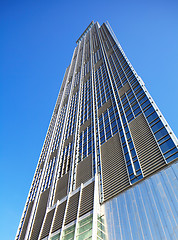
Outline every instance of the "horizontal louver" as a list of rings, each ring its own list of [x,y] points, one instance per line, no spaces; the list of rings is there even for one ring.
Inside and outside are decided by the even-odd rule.
[[[65,213],[66,201],[65,201],[59,205],[58,206],[56,212],[54,221],[52,229],[52,233],[60,229],[62,226],[64,214]]]
[[[26,231],[28,224],[32,209],[34,201],[31,201],[33,202],[29,202],[31,203],[29,204],[25,218],[25,219],[22,230],[21,229],[21,234],[19,240],[23,240],[25,237]]]
[[[166,165],[166,164],[161,153],[154,137],[146,121],[145,117],[141,114],[129,124],[130,129],[132,137],[137,153],[141,166],[144,176],[148,176],[162,167]]]
[[[125,189],[130,186],[129,179],[128,181],[128,176],[125,163],[121,146],[119,136],[118,134],[114,135],[114,136],[101,146],[101,155],[102,167],[103,187],[104,201],[114,196]]]
[[[76,184],[76,188],[80,187],[81,183],[85,183],[87,181],[92,178],[92,154],[89,155],[89,156],[82,161],[77,165],[77,173]]]
[[[82,189],[82,193],[80,207],[79,217],[83,215],[92,210],[93,210],[94,193],[94,182],[91,183]]]
[[[65,222],[65,226],[66,225],[75,220],[77,216],[78,206],[79,196],[80,192],[77,192],[77,193],[70,197],[68,206],[67,211]]]
[[[37,211],[35,219],[33,226],[31,235],[30,240],[37,240],[40,232],[43,221],[45,215],[48,199],[49,191],[49,187],[47,190],[42,193],[41,192],[40,200],[39,202]]]
[[[67,194],[68,183],[69,173],[66,174],[57,181],[56,191],[55,194],[55,198],[54,203],[56,203],[58,199],[59,200],[60,200],[66,196]]]
[[[52,209],[52,210],[48,212],[46,217],[45,222],[43,226],[42,234],[41,235],[41,239],[42,239],[49,235],[49,233],[51,225],[52,222],[55,209]]]

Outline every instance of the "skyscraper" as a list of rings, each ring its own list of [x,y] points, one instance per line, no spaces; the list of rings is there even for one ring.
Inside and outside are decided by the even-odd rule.
[[[176,178],[176,161],[178,157],[178,142],[174,134],[146,89],[142,80],[137,74],[128,60],[108,23],[104,23],[101,27],[98,23],[91,22],[82,35],[77,40],[71,63],[66,70],[61,88],[56,103],[31,186],[16,236],[16,240],[38,240],[101,239],[176,239],[177,233]]]

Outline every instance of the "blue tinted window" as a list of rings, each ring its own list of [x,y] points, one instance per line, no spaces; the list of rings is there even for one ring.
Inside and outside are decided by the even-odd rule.
[[[162,128],[162,129],[158,131],[155,135],[156,139],[158,140],[169,133],[167,131],[165,128]]]
[[[116,120],[114,120],[111,124],[112,127],[116,126]]]
[[[137,116],[141,111],[140,107],[138,107],[134,112],[135,116]]]
[[[126,161],[130,160],[130,157],[128,153],[125,154]]]
[[[132,157],[134,157],[136,154],[135,149],[132,149],[131,152]]]
[[[153,112],[147,119],[149,123],[151,122],[158,117],[157,113],[155,112]]]
[[[117,126],[116,126],[112,128],[113,134],[117,132]]]
[[[148,100],[142,104],[142,107],[143,109],[150,104],[150,101]]]
[[[123,146],[124,152],[125,153],[129,152],[128,151],[127,146],[125,146],[124,148]]]
[[[151,113],[155,111],[153,107],[151,106],[150,108],[145,111],[145,115],[146,117],[151,114]]]
[[[136,171],[140,169],[140,166],[137,160],[135,163],[134,161],[134,166]]]
[[[145,93],[143,98],[139,100],[140,104],[142,104],[144,102],[148,99],[146,95],[145,96]]]
[[[170,138],[169,134],[168,136],[167,134],[166,136],[162,138],[162,139],[157,142],[160,144],[161,144],[166,141],[166,140]]]
[[[106,134],[106,138],[109,139],[111,136],[111,131],[108,131]]]
[[[164,143],[160,145],[160,147],[163,153],[167,152],[167,151],[175,146],[175,145],[172,140],[173,139],[170,139]]]
[[[168,163],[173,160],[177,158],[178,158],[178,153],[177,153],[172,156],[166,159],[166,160]]]
[[[127,167],[129,168],[128,169],[129,175],[133,174],[133,170],[131,165]]]
[[[106,128],[106,132],[110,131],[110,126],[109,124]]]
[[[130,149],[134,148],[133,142],[130,142],[129,145]]]
[[[155,132],[162,128],[163,126],[162,122],[160,121],[158,122],[153,126],[151,127],[153,131],[154,132]]]
[[[169,153],[164,154],[165,158],[167,158],[171,155],[177,152],[177,148],[175,146],[175,148],[168,152]]]

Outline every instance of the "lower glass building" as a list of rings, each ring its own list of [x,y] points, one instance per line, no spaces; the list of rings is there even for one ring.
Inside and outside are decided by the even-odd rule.
[[[177,139],[147,90],[144,83],[135,71],[123,51],[108,22],[101,25],[92,21],[77,41],[72,57],[71,64],[67,67],[46,136],[16,236],[16,240],[84,240],[90,239],[94,240],[143,239],[178,239],[177,188],[178,190],[177,175],[178,145]]]

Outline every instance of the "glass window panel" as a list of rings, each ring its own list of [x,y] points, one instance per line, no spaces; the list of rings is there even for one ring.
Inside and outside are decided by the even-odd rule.
[[[92,147],[89,147],[88,150],[88,156],[92,151]]]
[[[150,101],[148,100],[142,104],[142,107],[143,109],[150,104]]]
[[[165,128],[163,128],[156,133],[155,134],[156,139],[158,140],[169,133],[167,131]]]
[[[91,229],[92,227],[92,222],[88,222],[88,223],[80,227],[79,227],[77,232],[79,233],[77,234],[80,234],[86,231]]]
[[[88,135],[88,139],[92,138],[91,137],[91,131]]]
[[[166,141],[166,140],[170,138],[170,136],[168,135],[162,138],[162,139],[157,142],[160,144],[161,144]]]
[[[104,117],[105,119],[108,118],[108,114],[107,110],[104,114]]]
[[[147,117],[148,116],[155,111],[153,107],[151,106],[150,108],[145,111],[145,116]]]
[[[103,129],[100,133],[100,137],[104,136],[104,131]]]
[[[114,114],[113,112],[110,116],[111,121],[115,118]]]
[[[126,110],[126,116],[127,116],[132,112],[130,108],[127,112]]]
[[[130,142],[129,145],[130,149],[134,148],[133,142]]]
[[[106,135],[107,141],[111,136],[111,131],[110,131],[106,133]]]
[[[58,233],[58,234],[52,237],[51,236],[51,240],[59,240],[60,238],[60,233]]]
[[[153,126],[151,127],[153,131],[154,132],[155,132],[162,128],[163,127],[163,123],[160,121],[158,122]]]
[[[113,107],[110,107],[109,109],[109,113],[112,113],[113,111]]]
[[[114,120],[111,124],[112,127],[115,127],[116,125],[116,120]]]
[[[141,110],[139,106],[135,111],[134,109],[134,113],[136,117],[140,112],[141,114]]]
[[[169,157],[171,155],[176,152],[177,152],[177,148],[175,146],[175,148],[168,152],[169,153],[164,154],[165,158]]]
[[[163,153],[164,153],[175,146],[175,145],[172,140],[173,139],[170,139],[168,140],[164,143],[160,145],[160,147]]]
[[[109,124],[106,128],[106,132],[110,131],[111,129],[110,130],[110,126]]]
[[[105,119],[105,124],[106,126],[109,122],[109,119],[107,119],[109,118]]]
[[[116,126],[112,128],[113,134],[117,132],[117,126]]]
[[[127,123],[126,122],[125,116],[123,114],[122,116],[123,124]]]
[[[166,159],[167,162],[169,163],[169,162],[174,160],[174,159],[178,158],[178,153],[177,153],[172,156]]]
[[[128,153],[125,154],[126,161],[130,160],[130,157]]]
[[[101,143],[104,143],[105,141],[105,136],[101,137]]]
[[[128,152],[127,146],[125,146],[123,147],[124,153],[126,153]]]
[[[100,128],[101,130],[104,126],[102,122],[99,126],[100,126]]]
[[[137,102],[133,107],[132,105],[133,110],[134,110],[139,106]]]
[[[90,238],[92,235],[92,229],[91,229],[87,231],[78,236],[77,235],[77,240],[79,240],[90,239]]]
[[[132,157],[134,157],[136,154],[135,149],[132,149],[131,152]]]
[[[135,163],[134,161],[134,166],[136,171],[140,169],[140,166],[137,160]]]
[[[127,118],[128,122],[129,122],[134,118],[133,114],[130,114]]]
[[[144,94],[142,98],[139,100],[140,104],[141,104],[148,99],[146,95]]]
[[[126,133],[127,139],[130,139],[131,137],[130,133],[128,132]]]
[[[133,170],[131,165],[129,165],[128,168],[129,175],[133,174]]]

